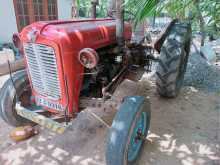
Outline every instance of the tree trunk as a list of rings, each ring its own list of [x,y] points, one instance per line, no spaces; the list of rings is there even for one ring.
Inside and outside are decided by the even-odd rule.
[[[199,16],[200,26],[200,30],[202,34],[201,45],[202,46],[204,46],[206,34],[205,33],[205,29],[204,25],[205,27],[205,22],[202,16],[202,15]]]
[[[155,10],[153,17],[153,28],[155,28],[156,18],[156,12]]]
[[[73,0],[72,3],[72,9],[71,14],[72,18],[77,18],[79,16],[79,12],[77,8],[77,0]]]
[[[145,27],[146,23],[144,20],[143,22],[138,24],[134,30],[133,28],[132,38],[132,42],[137,42],[138,43],[142,42],[145,36]]]
[[[201,34],[202,32],[201,46],[204,46],[206,34],[205,33],[205,22],[203,17],[199,6],[200,0],[196,0],[194,3],[196,7],[198,13],[199,25]]]
[[[99,3],[98,0],[92,0],[91,3],[92,7],[91,12],[91,18],[96,19],[97,12],[96,7]]]
[[[107,15],[111,17],[115,17],[116,9],[116,0],[108,0],[107,14]]]

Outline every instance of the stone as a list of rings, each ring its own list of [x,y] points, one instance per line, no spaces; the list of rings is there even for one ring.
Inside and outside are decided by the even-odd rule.
[[[206,58],[210,63],[212,63],[216,62],[217,58],[216,60],[217,56],[216,58],[216,53],[215,52],[209,44],[206,45],[202,47],[201,48],[200,50],[201,52]]]

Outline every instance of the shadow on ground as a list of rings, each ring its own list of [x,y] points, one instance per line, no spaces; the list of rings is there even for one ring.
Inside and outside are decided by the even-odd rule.
[[[220,164],[220,141],[219,137],[220,131],[219,123],[220,117],[220,97],[214,94],[210,94],[199,91],[192,90],[187,87],[181,92],[180,96],[175,99],[170,99],[166,100],[159,97],[153,88],[144,88],[142,85],[140,94],[144,95],[149,94],[151,99],[152,109],[152,117],[150,133],[146,141],[137,165],[146,165],[150,164],[157,165],[176,165],[180,164],[187,165],[196,164],[200,165],[205,164],[216,165]],[[39,135],[28,140],[17,144],[12,143],[7,136],[10,129],[1,121],[0,131],[2,135],[0,137],[1,146],[0,157],[0,164],[7,165],[50,165],[67,165],[71,164],[80,165],[101,165],[105,164],[104,152],[105,150],[105,139],[107,132],[106,128],[86,113],[82,113],[76,121],[74,121],[73,126],[64,135],[56,135],[46,130],[42,130]]]

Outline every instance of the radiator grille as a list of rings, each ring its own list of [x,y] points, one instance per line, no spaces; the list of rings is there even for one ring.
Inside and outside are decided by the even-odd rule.
[[[28,69],[30,74],[31,79],[34,90],[38,92],[40,94],[49,97],[54,100],[56,100],[60,98],[61,97],[61,93],[58,74],[57,67],[56,58],[55,53],[53,48],[45,45],[32,43],[24,43],[24,50],[26,57],[28,65]]]

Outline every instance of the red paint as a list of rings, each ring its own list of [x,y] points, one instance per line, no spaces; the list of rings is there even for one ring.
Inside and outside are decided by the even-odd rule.
[[[20,34],[22,42],[30,42],[27,36],[30,31],[35,30],[36,32],[36,39],[35,43],[44,44],[53,47],[56,53],[57,63],[58,67],[58,71],[62,93],[62,97],[58,102],[64,106],[67,104],[67,100],[65,90],[65,83],[64,78],[66,75],[68,84],[69,98],[69,104],[68,109],[69,115],[73,116],[75,112],[79,112],[78,111],[79,96],[82,84],[83,78],[82,73],[83,75],[84,70],[83,66],[79,63],[78,58],[78,52],[84,48],[91,48],[96,49],[110,45],[116,43],[116,24],[115,20],[109,19],[98,19],[94,20],[90,19],[91,20],[67,21],[61,21],[39,22],[34,23],[24,28]],[[130,41],[131,35],[131,26],[126,23],[125,26],[125,39]],[[42,97],[37,92],[32,89],[35,96]]]

